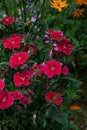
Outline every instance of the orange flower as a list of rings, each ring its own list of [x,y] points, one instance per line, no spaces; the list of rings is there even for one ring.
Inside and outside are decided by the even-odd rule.
[[[76,4],[80,5],[85,4],[83,5],[87,5],[87,0],[76,0]]]
[[[84,9],[77,9],[76,11],[72,12],[73,17],[78,17],[83,16]]]
[[[76,105],[72,105],[71,107],[70,105],[70,110],[80,110],[82,108]]]
[[[32,21],[31,20],[27,20],[27,24],[30,25]]]
[[[65,7],[69,5],[66,3],[66,0],[65,1],[57,0],[53,0],[49,3],[51,3],[51,7],[56,9],[60,12],[63,10],[61,9]]]

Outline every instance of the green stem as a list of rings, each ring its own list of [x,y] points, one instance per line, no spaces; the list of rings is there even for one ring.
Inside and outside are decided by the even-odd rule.
[[[17,12],[17,5],[16,0],[14,0],[14,16],[16,16]]]
[[[25,34],[25,30],[24,21],[24,16],[22,12],[23,5],[22,0],[19,0],[19,4],[21,12],[21,16],[22,20],[21,19],[22,27]]]
[[[23,12],[24,18],[24,22],[26,22],[26,4],[24,0],[22,0],[23,6],[23,10],[24,8]]]
[[[15,18],[17,14],[17,5],[16,0],[14,0],[14,14]],[[16,23],[14,21],[14,30],[16,33]]]

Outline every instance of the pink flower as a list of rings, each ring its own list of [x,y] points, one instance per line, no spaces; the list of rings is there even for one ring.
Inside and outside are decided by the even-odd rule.
[[[44,74],[45,74],[50,78],[51,78],[56,75],[60,75],[61,74],[62,64],[61,62],[58,62],[54,60],[51,60],[47,61],[48,62],[44,65],[43,70]]]
[[[14,34],[8,39],[4,38],[3,37],[2,42],[5,48],[7,48],[11,50],[15,49],[20,48],[21,43],[22,39],[21,37],[16,34]]]
[[[14,99],[14,100],[18,100],[23,98],[23,97],[22,93],[17,90],[13,91],[11,91],[10,94]]]
[[[24,105],[26,105],[32,103],[34,101],[29,97],[27,96],[29,95],[24,94],[22,99],[19,101]]]
[[[41,76],[43,72],[43,65],[41,64],[35,64],[32,68],[31,66],[29,71],[30,77],[37,76]]]
[[[14,103],[14,99],[10,94],[8,91],[0,91],[0,109],[5,109],[13,105]]]
[[[23,105],[27,105],[28,103],[28,96],[27,95],[23,95],[23,97],[20,101]]]
[[[28,59],[28,53],[24,52],[20,52],[13,54],[10,58],[10,63],[9,64],[11,68],[19,67],[19,66],[24,64]]]
[[[34,55],[35,55],[38,49],[37,46],[33,45],[29,45],[31,44],[27,45],[23,47],[23,51],[28,52],[29,51]]]
[[[15,86],[20,87],[24,85],[25,86],[29,86],[30,84],[29,72],[26,70],[24,70],[20,75],[20,72],[17,72],[14,76],[14,78],[13,76]]]
[[[61,52],[67,55],[70,55],[72,53],[73,49],[73,45],[69,43],[71,42],[70,41],[66,39],[64,39],[61,43],[55,44],[53,44],[54,49],[53,50],[57,52]]]
[[[53,92],[49,92],[45,94],[45,99],[47,103],[52,103],[56,105],[57,106],[59,106],[60,105],[62,101],[62,97],[61,97],[60,93]]]
[[[49,30],[47,30],[46,33],[48,33],[52,39],[60,41],[61,40],[65,39],[65,36],[63,36],[63,33],[59,31]]]
[[[13,18],[15,17],[10,18],[9,16],[5,16],[2,20],[3,24],[7,26],[8,26],[13,23],[15,19]]]
[[[65,65],[62,69],[62,75],[64,75],[64,76],[68,74],[68,67],[66,66]]]
[[[34,95],[34,91],[33,91],[29,89],[28,91],[28,95],[33,96]]]
[[[0,92],[5,86],[4,80],[0,79]]]

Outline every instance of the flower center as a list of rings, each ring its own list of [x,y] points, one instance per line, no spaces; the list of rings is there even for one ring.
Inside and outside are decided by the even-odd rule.
[[[51,71],[54,71],[55,69],[55,67],[53,65],[51,68]]]
[[[60,1],[58,1],[57,4],[57,6],[60,6]]]
[[[23,57],[18,57],[18,60],[21,60],[22,58]]]
[[[63,47],[64,48],[66,48],[65,44]]]
[[[5,102],[6,100],[6,95],[2,100],[2,102]]]
[[[11,41],[11,45],[12,43],[14,46],[15,42],[16,41]]]
[[[59,98],[58,97],[56,94],[53,98],[53,101],[55,101]]]
[[[20,77],[20,78],[23,82],[25,79],[25,77]]]
[[[10,19],[6,19],[7,23],[9,20]]]

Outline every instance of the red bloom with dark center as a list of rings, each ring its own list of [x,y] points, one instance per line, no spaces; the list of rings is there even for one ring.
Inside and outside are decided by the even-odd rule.
[[[37,46],[31,45],[27,45],[23,47],[23,51],[28,52],[29,51],[34,55],[35,55],[38,49]]]
[[[62,98],[60,94],[60,93],[53,92],[49,92],[45,94],[45,99],[47,103],[52,103],[56,105],[57,106],[59,106],[62,102]]]
[[[14,99],[14,100],[18,100],[23,98],[23,97],[22,93],[17,90],[13,91],[11,91],[10,94]]]
[[[60,52],[65,53],[63,54],[70,55],[71,54],[73,50],[73,46],[70,42],[70,41],[66,39],[64,40],[60,43],[56,44],[53,44],[53,48],[54,46],[53,51],[54,49],[57,53],[57,51]]]
[[[56,75],[60,75],[61,74],[62,64],[61,62],[58,62],[54,60],[51,60],[47,61],[47,63],[43,66],[43,70],[44,74],[45,74],[50,78]]]
[[[5,86],[4,80],[0,79],[0,92]]]
[[[22,38],[16,34],[14,34],[8,39],[4,38],[3,37],[2,42],[5,48],[7,48],[11,50],[15,49],[20,48],[21,42],[22,42]]]
[[[64,76],[68,74],[68,67],[66,66],[65,65],[62,69],[62,73],[61,71],[62,75],[64,75]]]
[[[15,19],[13,18],[15,17],[10,18],[9,16],[5,16],[2,20],[3,24],[7,26],[13,23]]]
[[[29,72],[30,76],[30,77],[37,76],[41,76],[43,72],[43,65],[41,64],[37,64],[32,67],[31,66]]]
[[[29,74],[28,70],[24,70],[22,73],[18,72],[14,75],[13,80],[14,80],[14,84],[18,87],[20,87],[24,85],[25,86],[29,86],[30,85],[30,81]]]
[[[49,30],[47,30],[46,33],[48,33],[52,39],[60,41],[61,40],[65,39],[65,36],[63,36],[63,33],[59,31]]]
[[[28,53],[24,52],[20,52],[13,54],[10,58],[10,63],[9,64],[11,68],[19,67],[19,66],[24,64],[28,59]]]
[[[0,109],[5,109],[9,107],[14,104],[14,99],[10,94],[8,91],[0,91]]]

